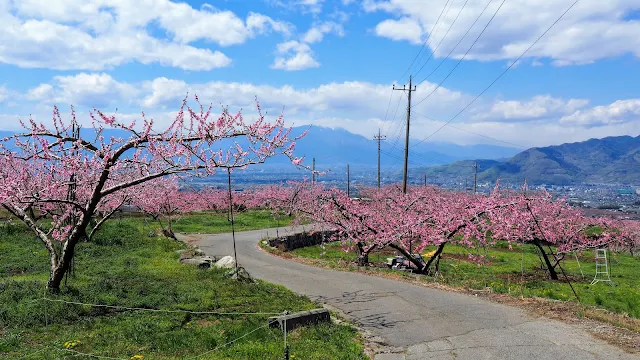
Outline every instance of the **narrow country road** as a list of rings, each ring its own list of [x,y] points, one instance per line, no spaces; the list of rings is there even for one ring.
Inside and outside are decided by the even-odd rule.
[[[267,253],[257,247],[258,242],[265,237],[275,235],[276,229],[261,230],[236,233],[237,252],[239,264],[247,269],[252,276],[270,282],[283,285],[295,292],[306,295],[313,300],[338,308],[348,316],[349,320],[370,331],[384,340],[387,345],[395,349],[390,353],[376,355],[375,360],[426,359],[605,359],[639,359],[637,355],[628,354],[600,340],[594,338],[582,330],[563,323],[546,319],[534,318],[515,308],[486,301],[480,298],[428,288],[397,281],[355,273],[327,270],[285,260]],[[233,255],[233,246],[230,234],[214,235],[189,235],[200,237],[199,246],[207,255]],[[300,231],[296,228],[280,228],[280,233]]]

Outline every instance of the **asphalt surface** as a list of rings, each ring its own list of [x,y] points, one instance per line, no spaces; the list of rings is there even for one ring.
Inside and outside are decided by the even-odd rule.
[[[285,286],[293,291],[341,310],[349,320],[374,334],[377,341],[387,345],[385,352],[376,355],[375,360],[449,359],[640,359],[639,355],[632,355],[593,337],[583,330],[563,323],[543,318],[534,318],[519,309],[487,301],[477,297],[428,288],[383,278],[354,273],[317,268],[286,260],[272,255],[260,249],[257,245],[260,240],[276,234],[276,229],[261,230],[236,233],[236,244],[239,263],[254,277]],[[208,255],[216,256],[233,255],[233,246],[231,234],[198,235],[200,248]],[[279,228],[280,233],[291,233],[301,228]]]

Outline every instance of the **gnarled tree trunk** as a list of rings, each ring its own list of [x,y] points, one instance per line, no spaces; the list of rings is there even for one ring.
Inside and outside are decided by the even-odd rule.
[[[551,262],[548,256],[544,250],[544,249],[538,239],[534,239],[533,244],[539,249],[541,254],[542,254],[543,259],[549,273],[549,275],[550,279],[554,280],[558,280],[558,275],[556,271],[555,272],[555,267]]]

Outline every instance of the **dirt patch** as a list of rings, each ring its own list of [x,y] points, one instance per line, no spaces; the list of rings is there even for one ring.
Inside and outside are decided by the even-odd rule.
[[[185,243],[186,244],[190,247],[197,247],[200,241],[200,235],[198,234],[177,233],[175,234],[178,240]]]

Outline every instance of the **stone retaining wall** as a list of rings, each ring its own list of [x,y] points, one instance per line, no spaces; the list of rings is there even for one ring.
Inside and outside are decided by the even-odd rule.
[[[283,236],[268,240],[270,246],[278,249],[281,251],[290,251],[299,248],[309,246],[318,245],[323,242],[323,233],[324,235],[324,241],[327,242],[333,241],[332,237],[337,231],[314,231],[310,232],[305,232],[287,236]]]

